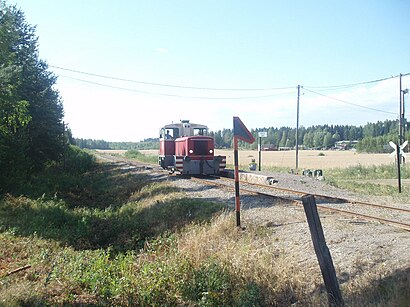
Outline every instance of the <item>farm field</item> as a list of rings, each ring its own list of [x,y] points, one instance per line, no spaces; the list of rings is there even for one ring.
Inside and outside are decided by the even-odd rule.
[[[321,169],[338,168],[342,168],[359,165],[366,166],[389,164],[394,163],[394,158],[390,157],[389,154],[376,154],[358,153],[351,151],[329,151],[307,150],[299,150],[299,168]],[[294,150],[289,151],[262,151],[262,167],[266,166],[295,168],[296,154]],[[239,163],[242,165],[246,165],[254,159],[258,160],[258,151],[244,150],[239,150]],[[233,149],[222,150],[218,149],[215,151],[216,155],[225,155],[227,158],[227,164],[233,164]],[[141,150],[142,153],[155,155],[159,152],[156,150]]]
[[[357,165],[368,166],[394,163],[394,159],[387,154],[374,154],[358,153],[351,151],[328,151],[306,150],[299,150],[299,168],[314,169],[342,168]],[[295,168],[296,158],[296,152],[292,150],[290,151],[264,151],[261,153],[262,157],[262,166],[269,166]],[[239,151],[239,158],[240,164],[248,164],[252,159],[256,159],[256,163],[258,160],[258,151]],[[233,151],[229,150],[217,150],[215,154],[226,155],[227,157],[227,164],[233,164]]]

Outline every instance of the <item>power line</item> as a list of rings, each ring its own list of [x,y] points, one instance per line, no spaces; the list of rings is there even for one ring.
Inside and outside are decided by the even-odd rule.
[[[350,102],[336,98],[319,93],[315,91],[310,90],[305,87],[302,88],[307,91],[324,97],[334,100],[351,105],[362,108],[383,113],[396,115],[396,113],[391,112],[378,109],[374,108],[368,107]]]
[[[204,87],[200,87],[180,85],[160,83],[141,81],[98,74],[81,71],[62,67],[59,66],[49,65],[49,67],[70,72],[86,75],[102,78],[120,81],[155,86],[177,88],[199,90],[224,91],[268,91],[281,90],[294,89],[294,86],[279,87],[265,88],[224,88]],[[308,88],[312,88],[320,90],[335,90],[353,87],[361,85],[376,83],[399,77],[399,75],[368,81],[355,83],[338,85],[322,86],[307,86]],[[400,75],[405,76],[410,75],[410,73],[406,73]]]
[[[274,97],[293,94],[293,92],[289,92],[277,94],[270,95],[256,96],[232,97],[215,97],[193,96],[181,95],[175,94],[159,93],[139,90],[104,84],[87,80],[71,77],[63,75],[60,75],[60,77],[66,78],[82,82],[100,86],[110,88],[138,93],[145,94],[161,96],[173,97],[186,98],[194,99],[217,100],[229,100],[250,99],[254,99]]]
[[[384,81],[391,79],[397,78],[401,75],[397,75],[389,77],[374,80],[362,82],[346,84],[339,85],[323,86],[307,86],[305,87],[317,89],[330,90],[335,89],[333,90],[348,88],[357,86],[361,85],[365,85],[369,84],[376,83]],[[405,73],[407,74],[401,74],[402,76],[406,76],[410,75],[410,73]]]
[[[130,82],[140,84],[176,88],[200,90],[231,91],[260,91],[277,90],[294,89],[294,87],[261,88],[242,88],[244,89],[236,88],[237,89],[202,87],[196,87],[168,84],[139,81],[96,74],[56,66],[48,65],[51,67],[62,70],[76,73],[91,76],[108,79],[126,82]],[[194,96],[173,94],[153,92],[134,89],[110,85],[68,76],[60,75],[62,77],[99,86],[133,92],[144,94],[194,99],[217,100],[229,100],[252,99],[267,98],[292,94],[294,92],[288,92],[279,94],[255,96],[235,97],[216,97]],[[382,110],[361,105],[336,98],[308,89],[309,88],[315,88],[325,90],[335,90],[385,81],[400,76],[400,75],[394,76],[363,82],[340,85],[328,86],[305,86],[304,89],[309,92],[334,100],[351,105],[362,108],[378,112],[395,115],[395,113]],[[404,73],[406,74],[401,74],[401,76],[408,76],[410,73]]]
[[[114,80],[141,84],[148,85],[165,87],[178,88],[198,90],[202,90],[225,91],[266,91],[281,90],[292,89],[295,87],[286,87],[264,88],[222,88],[202,87],[198,87],[178,85],[159,83],[150,82],[133,80],[103,75],[85,72],[66,68],[50,65],[48,66],[50,67],[62,70],[76,73],[86,75],[102,78]]]

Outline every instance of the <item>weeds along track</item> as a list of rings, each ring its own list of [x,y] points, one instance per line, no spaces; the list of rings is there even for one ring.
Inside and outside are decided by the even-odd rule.
[[[310,194],[315,196],[317,207],[320,209],[350,217],[370,221],[374,221],[386,224],[406,230],[410,232],[410,210],[405,208],[376,204],[354,200],[350,200],[343,198],[326,195],[316,194]],[[261,184],[251,183],[241,181],[240,186],[240,190],[246,192],[268,197],[279,199],[301,206],[302,204],[301,196],[306,195],[306,192],[290,189]],[[234,189],[234,180],[222,177],[213,177],[211,178],[192,178],[192,179],[206,184],[215,185],[230,189]]]

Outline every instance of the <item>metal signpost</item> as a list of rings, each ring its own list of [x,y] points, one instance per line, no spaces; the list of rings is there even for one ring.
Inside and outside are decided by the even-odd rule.
[[[405,161],[405,157],[404,148],[408,145],[408,141],[406,141],[401,145],[393,143],[395,142],[390,141],[389,144],[394,150],[390,155],[391,156],[396,156],[397,163],[398,183],[398,190],[400,194],[401,192],[401,172],[400,167],[402,159],[403,156],[403,161]]]
[[[239,117],[233,117],[233,129],[234,151],[234,166],[235,188],[235,198],[236,224],[239,228],[240,224],[240,200],[239,177],[238,140],[241,140],[250,143],[252,143],[256,140],[250,132],[242,122]]]
[[[258,132],[259,141],[258,148],[259,157],[258,164],[259,166],[258,170],[261,171],[261,141],[262,137],[267,137],[267,132],[265,131],[261,131],[263,132]]]

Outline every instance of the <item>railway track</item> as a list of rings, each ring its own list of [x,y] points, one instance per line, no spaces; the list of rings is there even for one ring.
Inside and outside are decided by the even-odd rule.
[[[366,202],[319,194],[310,194],[316,197],[317,207],[322,210],[368,221],[375,221],[409,231],[410,231],[410,211],[409,209]],[[301,206],[302,204],[301,196],[306,195],[306,192],[267,185],[245,182],[241,182],[240,187],[241,191],[282,200]],[[214,177],[212,178],[192,178],[193,180],[207,184],[220,186],[234,190],[234,180],[222,177]]]
[[[371,203],[357,200],[350,200],[345,198],[313,193],[309,194],[315,196],[317,207],[321,210],[339,214],[350,217],[357,218],[368,221],[378,222],[409,231],[410,231],[410,209]],[[302,202],[301,197],[309,193],[292,189],[263,184],[245,182],[241,181],[240,186],[241,191],[258,195],[282,200],[302,207]],[[192,180],[206,184],[218,186],[234,190],[234,180],[226,177],[211,177],[205,178],[191,177]],[[146,163],[142,163],[118,157],[103,155],[104,160],[112,162],[120,162],[132,165],[145,165],[154,171],[167,172],[163,170],[156,165]]]

